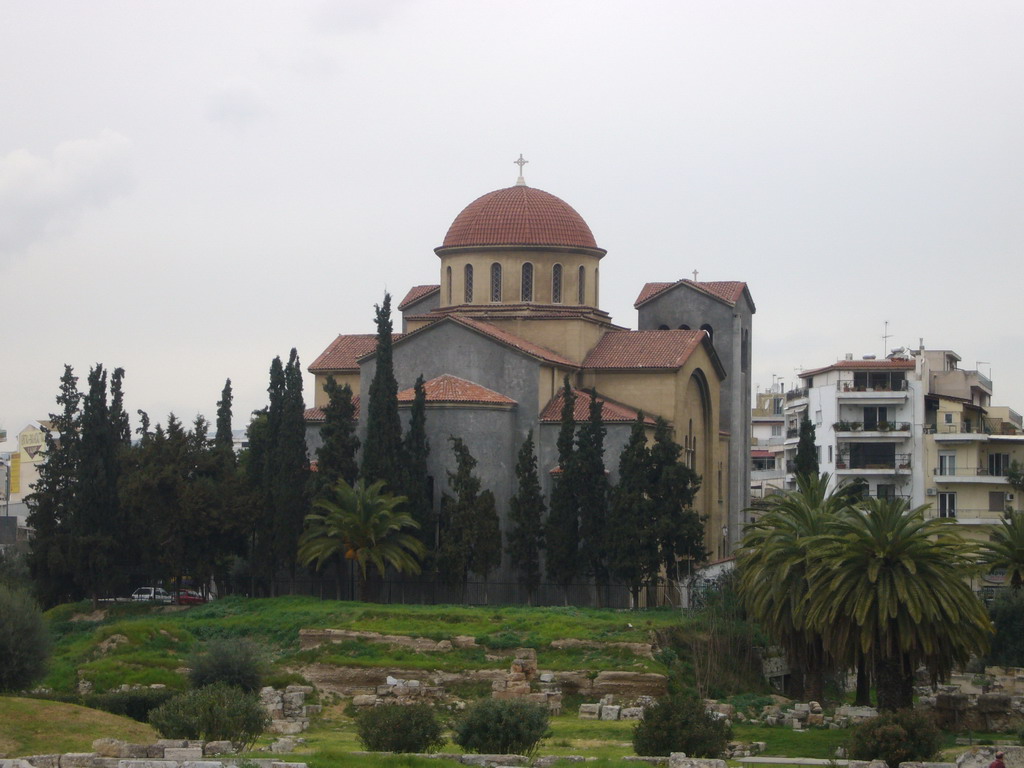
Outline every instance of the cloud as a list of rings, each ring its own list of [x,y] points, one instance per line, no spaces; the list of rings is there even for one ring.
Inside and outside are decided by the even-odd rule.
[[[329,34],[344,34],[360,30],[375,30],[393,16],[401,7],[409,4],[412,0],[348,0],[344,2],[325,2],[315,10],[310,19],[311,26],[318,31]]]
[[[104,208],[116,198],[127,193],[134,183],[131,143],[126,137],[111,131],[103,131],[97,138],[72,140],[58,144],[50,157],[41,157],[25,149],[18,149],[0,159],[0,256],[10,256],[26,249],[35,242],[71,230],[85,210]]]
[[[210,120],[237,129],[243,129],[268,115],[270,111],[261,97],[253,90],[245,86],[224,86],[208,98],[205,111],[206,117]]]

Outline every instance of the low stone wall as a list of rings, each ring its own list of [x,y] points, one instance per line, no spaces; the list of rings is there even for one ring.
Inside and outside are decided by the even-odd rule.
[[[94,752],[36,755],[17,758],[0,759],[0,768],[237,768],[241,759],[223,756],[236,752],[230,741],[209,742],[184,740],[162,739],[152,744],[135,744],[112,739],[98,739],[93,744]],[[260,768],[307,768],[306,763],[286,762],[273,759],[256,759],[246,758],[246,762],[254,764]]]

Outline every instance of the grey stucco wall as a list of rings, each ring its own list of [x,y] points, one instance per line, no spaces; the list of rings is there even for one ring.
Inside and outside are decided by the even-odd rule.
[[[751,381],[753,340],[752,327],[752,309],[744,296],[732,307],[684,284],[676,286],[642,305],[638,312],[638,329],[655,330],[664,325],[673,330],[684,324],[695,330],[706,324],[712,327],[712,343],[726,372],[726,380],[722,383],[721,416],[720,428],[730,433],[729,464],[729,543],[732,550],[738,545],[747,517],[745,511],[750,503]],[[745,371],[742,364],[742,333],[745,329],[748,337],[748,357]]]

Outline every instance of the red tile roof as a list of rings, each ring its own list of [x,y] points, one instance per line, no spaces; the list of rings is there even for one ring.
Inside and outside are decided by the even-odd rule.
[[[883,359],[865,360],[842,360],[826,366],[798,373],[799,378],[804,378],[829,371],[836,370],[879,371],[890,370],[914,370],[916,366],[915,360],[889,359]]]
[[[598,391],[598,397],[602,407],[602,420],[606,423],[612,423],[635,422],[639,412],[629,406],[606,399]],[[563,405],[563,391],[560,387],[559,390],[543,409],[539,417],[541,422],[553,423],[561,421],[561,413]],[[574,421],[579,422],[589,421],[589,411],[592,397],[589,391],[584,391],[573,389],[575,395],[574,408]],[[653,426],[656,422],[652,417],[644,416],[644,423]]]
[[[716,298],[732,306],[737,303],[747,289],[747,283],[736,281],[720,281],[698,282],[692,280],[684,279],[673,283],[655,282],[645,284],[635,302],[633,307],[637,308],[641,305],[657,295],[675,286],[684,284]]]
[[[324,409],[320,407],[312,407],[304,410],[304,421],[307,423],[324,423],[326,419]],[[358,420],[360,411],[360,399],[358,395],[354,395],[352,400],[354,411],[353,417]]]
[[[376,344],[376,334],[342,334],[337,337],[320,356],[315,359],[308,369],[311,373],[335,371],[348,371],[353,372],[358,370],[358,359],[374,351]],[[392,335],[393,342],[401,338],[404,334],[396,333]]]
[[[422,285],[412,287],[398,306],[398,310],[402,311],[408,306],[433,293],[441,291],[439,285]]]
[[[500,393],[496,392],[476,383],[449,374],[445,374],[425,382],[424,387],[427,402],[440,403],[455,403],[501,405],[509,406],[516,405],[516,401]],[[412,403],[415,396],[414,388],[409,388],[398,392],[398,400],[400,404]]]
[[[516,245],[559,246],[597,248],[592,232],[582,217],[569,205],[554,195],[525,185],[519,185],[487,193],[469,204],[454,220],[444,239],[442,248],[465,246]]]
[[[584,368],[615,369],[679,369],[706,337],[705,331],[681,330],[646,330],[642,331],[611,331],[605,334],[583,362]]]

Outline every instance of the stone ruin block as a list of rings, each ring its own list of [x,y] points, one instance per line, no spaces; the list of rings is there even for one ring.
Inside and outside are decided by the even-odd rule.
[[[579,719],[596,720],[600,718],[601,704],[581,704],[579,708]]]
[[[619,717],[620,720],[639,720],[642,718],[644,710],[642,707],[624,707],[620,710]]]
[[[605,705],[601,707],[600,720],[615,721],[619,719],[621,707],[616,705]]]

